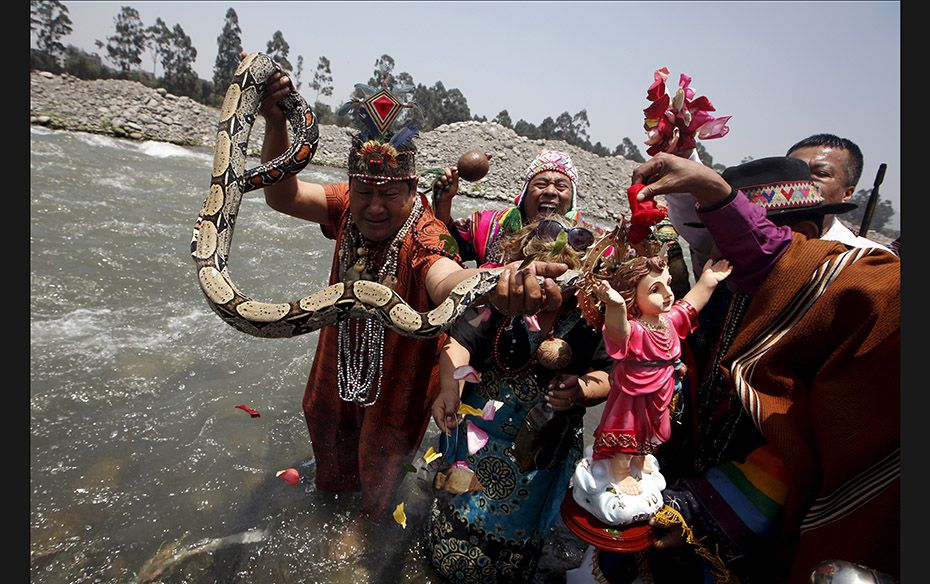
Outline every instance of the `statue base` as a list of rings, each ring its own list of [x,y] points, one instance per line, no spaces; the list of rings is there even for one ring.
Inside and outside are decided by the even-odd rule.
[[[561,516],[566,526],[580,539],[602,550],[628,553],[641,551],[651,546],[655,540],[653,529],[647,522],[643,521],[621,526],[605,524],[583,508],[575,500],[570,487],[561,506]]]

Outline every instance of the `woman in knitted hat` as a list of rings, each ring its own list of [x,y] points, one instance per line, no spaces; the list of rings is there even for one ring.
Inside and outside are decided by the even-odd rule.
[[[460,255],[464,261],[474,260],[477,265],[499,264],[501,252],[497,245],[501,237],[518,231],[525,225],[547,215],[560,215],[574,221],[581,221],[580,213],[576,210],[577,192],[577,171],[570,156],[565,152],[554,150],[545,150],[531,161],[525,173],[524,184],[520,194],[514,199],[514,205],[501,210],[479,210],[462,219],[453,220],[451,216],[451,204],[458,187],[458,176],[456,167],[448,167],[433,187],[439,194],[435,211],[437,218],[445,222],[450,232],[458,243]]]

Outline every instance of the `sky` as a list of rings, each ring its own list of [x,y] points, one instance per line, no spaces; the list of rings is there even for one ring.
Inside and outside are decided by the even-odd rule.
[[[492,119],[505,108],[514,122],[523,119],[537,126],[547,117],[587,110],[590,140],[612,150],[627,136],[645,153],[642,109],[647,108],[646,91],[657,68],[668,67],[670,93],[682,72],[691,76],[695,96],[707,96],[720,116],[731,115],[729,135],[702,142],[716,164],[735,165],[750,157],[780,156],[798,140],[816,133],[831,133],[854,140],[864,152],[865,165],[856,190],[872,188],[880,162],[888,165],[879,194],[896,209],[889,226],[900,228],[901,11],[899,2],[697,2],[187,2],[89,2],[65,0],[74,32],[60,40],[91,53],[103,54],[93,42],[115,34],[115,19],[122,6],[134,7],[147,27],[160,17],[170,28],[179,23],[198,51],[194,69],[202,79],[212,79],[218,38],[230,7],[238,14],[243,47],[247,52],[264,51],[277,30],[291,47],[288,58],[296,69],[297,57],[303,55],[302,94],[312,103],[318,96],[307,87],[321,55],[331,60],[334,95],[320,100],[335,108],[346,99],[355,83],[369,81],[378,57],[386,53],[395,59],[394,73],[408,72],[417,83],[457,88],[465,95],[472,114]],[[152,71],[153,58],[146,54],[141,67]]]

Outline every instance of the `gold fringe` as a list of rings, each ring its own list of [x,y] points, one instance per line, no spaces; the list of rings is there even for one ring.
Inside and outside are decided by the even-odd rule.
[[[726,568],[717,554],[710,551],[702,544],[701,539],[697,538],[680,513],[668,505],[664,505],[655,515],[657,524],[663,527],[680,526],[688,544],[692,545],[696,548],[696,552],[710,563],[715,580],[719,584],[736,584],[736,580]]]

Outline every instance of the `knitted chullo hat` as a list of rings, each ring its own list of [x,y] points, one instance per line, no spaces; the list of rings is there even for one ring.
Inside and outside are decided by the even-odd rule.
[[[408,180],[416,177],[415,160],[416,148],[411,139],[419,134],[411,122],[394,131],[390,128],[399,120],[399,113],[409,105],[402,102],[395,94],[384,88],[377,90],[365,84],[356,84],[356,88],[364,96],[354,98],[339,108],[338,113],[343,114],[350,111],[359,132],[352,135],[348,158],[348,176],[377,184],[381,184],[389,181]],[[396,93],[404,93],[408,90],[406,86],[395,90]]]
[[[531,218],[526,217],[524,203],[530,182],[539,173],[547,171],[556,171],[569,178],[572,188],[572,192],[569,210],[564,214],[568,219],[575,220],[580,216],[576,209],[577,191],[577,171],[569,155],[565,152],[554,150],[548,150],[540,153],[529,165],[525,173],[525,181],[521,192],[514,201],[515,207],[501,218],[501,224],[508,227],[513,231],[517,230]]]

